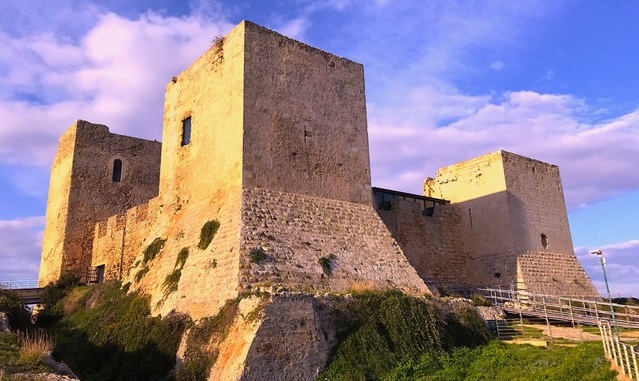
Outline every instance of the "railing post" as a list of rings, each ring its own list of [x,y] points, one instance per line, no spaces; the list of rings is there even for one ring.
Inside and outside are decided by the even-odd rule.
[[[621,370],[624,374],[628,376],[632,376],[632,373],[630,369],[630,361],[628,358],[628,345],[621,343],[621,347],[623,348],[623,357],[620,362],[624,363],[621,366]]]
[[[598,328],[599,328],[603,346],[605,357],[609,357],[609,351],[607,343],[607,336],[602,322],[598,321]]]
[[[639,368],[637,360],[637,352],[634,351],[634,349],[632,349],[632,354],[633,362],[635,373],[636,379],[639,380]]]

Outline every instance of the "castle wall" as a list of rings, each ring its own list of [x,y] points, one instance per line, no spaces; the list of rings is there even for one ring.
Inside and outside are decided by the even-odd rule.
[[[55,162],[52,174],[52,191],[48,192],[51,204],[63,207],[47,214],[46,230],[43,246],[49,250],[49,255],[43,256],[43,264],[39,283],[44,284],[56,279],[62,273],[70,271],[83,276],[91,261],[93,242],[93,232],[95,223],[117,213],[122,213],[132,206],[143,203],[156,196],[158,191],[160,152],[161,143],[109,133],[107,126],[94,124],[84,121],[77,121],[68,131],[64,142],[61,142],[58,155],[62,158]],[[117,159],[121,164],[116,182],[114,175],[114,163]],[[54,258],[61,264],[48,263],[50,258]],[[59,197],[69,201],[57,201]],[[56,244],[63,236],[61,245]],[[64,231],[60,230],[64,224]]]
[[[443,289],[452,290],[466,287],[466,262],[467,258],[463,251],[463,241],[460,234],[460,224],[461,216],[460,211],[457,207],[449,205],[436,205],[432,216],[424,215],[422,207],[419,203],[397,199],[391,202],[391,210],[376,210],[399,244],[407,259],[431,290]]]
[[[521,251],[547,251],[563,253],[574,253],[570,232],[559,169],[556,165],[552,165],[503,151],[503,163],[508,196],[509,211],[515,249]],[[543,233],[547,238],[547,248],[543,245],[541,237]]]
[[[241,274],[240,281],[244,287],[282,285],[287,288],[299,290],[341,292],[359,288],[374,288],[379,289],[396,288],[415,293],[431,293],[409,263],[400,246],[394,239],[382,220],[370,205],[267,190],[256,188],[244,190],[242,215]],[[259,262],[251,261],[251,252],[255,249],[262,249],[267,258]],[[321,257],[330,260],[331,272],[326,274],[320,264]]]
[[[66,217],[69,212],[69,194],[73,164],[73,153],[76,136],[76,129],[71,127],[59,139],[58,148],[52,164],[46,212],[46,224],[43,235],[43,242],[39,272],[39,287],[44,286],[60,277],[63,266],[62,250],[64,245],[67,226]]]
[[[574,255],[558,167],[504,151],[498,151],[440,169],[435,179],[426,179],[424,193],[447,199],[462,211],[461,235],[468,260],[467,271],[470,283],[479,286],[510,285],[533,292],[542,292],[560,295],[587,295],[596,296],[596,291]]]
[[[177,76],[166,86],[163,129],[163,144],[160,189],[160,194],[165,205],[185,202],[194,208],[199,203],[205,203],[212,198],[220,200],[231,194],[239,192],[242,184],[242,154],[244,95],[244,28],[236,27],[225,37],[219,40],[190,66]],[[191,117],[191,140],[187,145],[182,144],[183,128],[183,120]]]
[[[252,23],[245,23],[246,44],[245,61],[244,170],[244,183],[246,187],[261,187],[283,192],[309,195],[366,204],[371,204],[370,171],[363,69],[362,65],[333,55],[293,40]]]

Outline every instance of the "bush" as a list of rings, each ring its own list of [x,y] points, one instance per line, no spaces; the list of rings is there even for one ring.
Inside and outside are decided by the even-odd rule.
[[[18,296],[10,290],[6,289],[0,287],[0,312],[6,313],[9,320],[10,328],[13,330],[24,330],[31,326],[30,313],[26,306]]]
[[[147,246],[143,252],[143,256],[142,265],[144,265],[155,258],[159,253],[164,246],[167,239],[164,239],[157,237],[152,243]]]
[[[50,283],[43,288],[41,296],[41,303],[43,307],[37,314],[37,324],[40,326],[48,326],[54,323],[63,317],[64,313],[64,307],[62,300],[70,293],[72,289],[80,284],[80,278],[78,275],[71,273],[64,274],[55,282]]]
[[[96,298],[92,308],[81,310],[62,320],[58,326],[58,339],[54,353],[54,357],[67,363],[84,381],[110,381],[161,380],[167,378],[175,363],[175,354],[188,319],[185,315],[170,314],[163,318],[150,316],[149,298],[134,292],[128,294],[121,290],[119,282],[109,282],[92,287],[88,296],[88,300]]]
[[[200,234],[200,239],[198,244],[198,248],[202,250],[206,249],[209,246],[213,239],[221,224],[216,220],[208,221],[202,226]]]
[[[318,262],[322,269],[324,274],[328,276],[332,275],[333,265],[334,262],[336,258],[336,256],[332,254],[328,255],[330,256],[324,257],[320,257],[318,261]]]
[[[264,249],[260,247],[259,247],[251,249],[249,255],[250,261],[253,263],[259,264],[266,259],[267,259],[267,255]]]

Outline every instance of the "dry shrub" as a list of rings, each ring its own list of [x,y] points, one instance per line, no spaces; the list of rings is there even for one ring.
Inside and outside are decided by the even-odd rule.
[[[40,330],[28,331],[19,335],[19,362],[28,365],[36,365],[40,363],[43,358],[50,355],[54,347],[54,342],[52,338],[44,332]]]

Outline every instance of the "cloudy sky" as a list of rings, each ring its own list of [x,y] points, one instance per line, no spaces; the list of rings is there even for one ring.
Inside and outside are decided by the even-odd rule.
[[[242,19],[247,19],[299,40],[365,65],[373,185],[420,194],[422,181],[440,167],[502,148],[560,166],[576,253],[598,288],[604,291],[601,267],[588,251],[600,247],[607,256],[612,295],[639,295],[639,48],[639,2],[631,0],[604,2],[593,0],[570,1],[324,0],[182,1],[172,0],[1,0],[0,5],[0,280],[37,277],[50,166],[60,134],[78,118],[108,125],[112,132],[160,140],[164,85]]]

